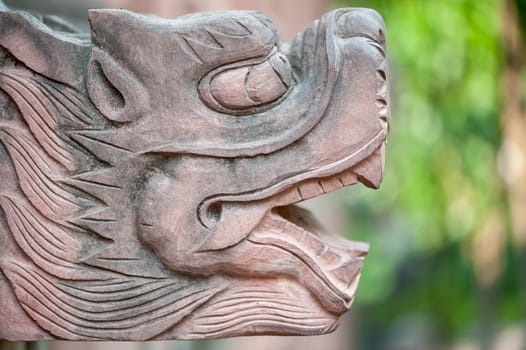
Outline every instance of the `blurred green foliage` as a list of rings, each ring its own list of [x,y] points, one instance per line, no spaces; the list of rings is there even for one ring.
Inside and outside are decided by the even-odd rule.
[[[388,0],[340,0],[336,6],[368,7],[376,9],[386,21],[391,83],[391,125],[388,141],[385,178],[380,190],[374,193],[367,189],[352,188],[348,197],[349,237],[371,243],[371,250],[365,265],[357,297],[362,328],[372,337],[394,325],[395,319],[418,315],[428,320],[442,341],[483,336],[485,323],[505,324],[526,316],[520,314],[516,252],[506,243],[502,271],[495,286],[489,290],[478,285],[473,266],[472,241],[489,217],[495,213],[501,215],[506,229],[506,204],[496,164],[501,140],[500,122],[501,98],[500,78],[504,63],[500,31],[503,4],[495,0],[446,0],[442,1]]]

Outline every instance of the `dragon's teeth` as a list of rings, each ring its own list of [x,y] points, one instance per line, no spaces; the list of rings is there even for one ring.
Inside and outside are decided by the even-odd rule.
[[[339,266],[330,271],[332,276],[333,276],[346,287],[347,287],[351,284],[358,274],[363,264],[363,260],[348,259]]]
[[[351,294],[349,295],[354,295],[358,286],[358,285],[360,278],[361,273],[358,273],[353,279],[349,285],[348,286],[347,293]]]
[[[308,181],[299,185],[298,189],[300,193],[301,198],[305,199],[309,199],[319,195],[324,194],[323,189],[318,182],[314,181]]]
[[[287,225],[284,232],[286,232],[290,234],[292,238],[299,242],[303,239],[304,234],[304,230],[293,223],[287,222]]]
[[[329,247],[329,248],[322,252],[319,257],[319,261],[325,266],[333,266],[337,265],[340,261],[342,259],[340,255],[333,250],[333,249]]]
[[[321,254],[324,250],[326,246],[319,238],[307,232],[304,236],[303,241],[308,248],[317,256]]]
[[[325,179],[321,181],[320,182],[324,190],[324,192],[328,192],[333,191],[343,186],[341,182],[339,181],[337,177],[330,177],[332,178]]]
[[[344,186],[352,185],[358,182],[357,175],[353,172],[351,170],[340,175],[339,178],[343,184]]]

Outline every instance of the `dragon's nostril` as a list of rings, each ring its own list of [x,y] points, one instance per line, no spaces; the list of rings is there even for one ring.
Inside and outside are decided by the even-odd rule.
[[[375,41],[381,44],[385,43],[384,26],[382,18],[376,11],[368,9],[351,9],[340,14],[336,21],[336,25],[335,34],[342,38],[348,38],[357,36],[366,37]]]

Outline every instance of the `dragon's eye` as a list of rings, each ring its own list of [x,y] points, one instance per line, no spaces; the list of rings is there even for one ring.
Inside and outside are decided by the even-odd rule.
[[[275,51],[263,60],[237,63],[237,64],[221,67],[209,73],[201,82],[199,88],[200,95],[204,102],[212,109],[237,115],[257,112],[258,108],[277,100],[286,93],[291,84],[292,78],[291,67],[285,55]]]

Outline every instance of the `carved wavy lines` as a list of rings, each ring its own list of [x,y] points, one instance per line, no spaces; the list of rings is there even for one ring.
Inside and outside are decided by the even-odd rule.
[[[182,40],[181,41],[181,47],[184,52],[191,58],[196,62],[199,64],[203,64],[204,63],[202,58],[191,43],[189,39],[184,36],[181,35]]]
[[[129,277],[120,275],[119,277],[106,280],[88,280],[64,281],[60,281],[56,287],[69,294],[74,294],[84,299],[92,301],[98,301],[97,296],[102,295],[106,296],[111,295],[115,295],[111,300],[120,300],[125,299],[125,295],[120,296],[118,293],[125,293],[128,291],[136,291],[144,286],[146,282],[167,281],[166,279],[153,280],[148,278],[142,278],[138,277],[130,279]],[[86,293],[86,297],[82,297],[82,293]],[[110,300],[110,299],[105,298],[105,300]]]
[[[170,280],[153,281],[144,279],[141,284],[125,293],[116,294],[101,292],[97,294],[92,291],[83,291],[77,288],[66,288],[65,282],[59,283],[50,276],[33,268],[12,263],[7,270],[8,277],[13,280],[18,287],[15,291],[25,310],[44,328],[57,337],[78,340],[112,339],[116,340],[123,339],[136,340],[152,338],[171,327],[199,306],[206,302],[218,292],[218,288],[207,288],[194,284],[179,285]]]
[[[335,321],[323,315],[311,314],[312,310],[308,308],[308,312],[289,296],[279,292],[259,291],[241,291],[226,295],[225,299],[216,300],[213,305],[206,310],[205,314],[194,321],[193,331],[189,337],[200,337],[205,336],[215,338],[242,334],[248,328],[256,329],[260,327],[267,329],[288,328],[306,334],[318,334],[332,325]]]
[[[106,204],[114,202],[117,197],[123,195],[121,184],[118,182],[122,182],[121,176],[116,172],[114,168],[106,168],[84,173],[68,178],[65,183],[79,190],[94,196]],[[93,217],[95,215],[89,215]],[[111,217],[110,219],[115,219]]]
[[[103,292],[99,293],[85,292],[79,289],[66,288],[62,286],[61,291],[64,297],[64,303],[71,307],[83,310],[89,310],[96,303],[97,307],[96,311],[89,317],[94,321],[117,321],[129,319],[133,317],[148,316],[144,314],[154,309],[168,304],[177,301],[180,296],[173,280],[161,280],[159,281],[144,281],[139,285],[127,291],[115,292]]]
[[[244,24],[239,20],[233,18],[229,21],[224,21],[220,27],[216,26],[209,26],[205,29],[211,33],[230,38],[244,38],[248,37],[253,34],[252,30],[245,24]],[[258,17],[254,16],[256,19]],[[214,39],[217,40],[217,38]]]
[[[196,49],[193,45],[197,45],[207,49],[218,50],[223,50],[225,46],[218,41],[212,32],[205,30],[197,30],[190,33],[184,33],[180,35],[185,41],[189,46],[191,46],[194,53],[201,50]]]
[[[124,162],[134,155],[132,151],[113,143],[106,139],[111,139],[111,135],[115,135],[115,132],[110,130],[101,131],[97,130],[78,130],[71,132],[70,137],[84,148],[88,149],[91,154],[109,164],[114,165]]]
[[[202,29],[198,29],[188,32],[179,34],[181,47],[196,63],[203,64],[207,57],[204,56],[207,50],[224,50],[225,48],[223,41],[227,42],[233,39],[241,40],[248,37],[254,33],[249,28],[249,27],[238,20],[232,19],[221,24],[221,26],[207,26]]]
[[[34,210],[28,203],[24,203],[24,201],[6,196],[0,197],[0,205],[5,212],[10,230],[20,248],[25,252],[34,263],[55,276],[67,279],[74,278],[101,278],[106,274],[102,271],[98,273],[84,265],[80,265],[75,262],[81,259],[82,247],[78,240],[74,239],[66,229],[45,218]],[[91,242],[95,248],[97,243]]]
[[[86,292],[101,293],[117,292],[135,288],[142,284],[142,280],[139,278],[130,279],[124,276],[120,276],[120,277],[108,279],[108,280],[99,279],[84,281],[70,281],[66,282],[64,281],[58,282],[68,287],[75,288]]]
[[[75,169],[75,162],[71,153],[67,149],[67,142],[62,139],[58,133],[59,127],[58,112],[55,107],[32,79],[28,77],[24,71],[16,70],[4,70],[0,72],[0,86],[13,100],[20,110],[22,116],[28,125],[32,133],[43,148],[50,156],[67,169],[71,171]]]
[[[59,168],[39,147],[32,139],[26,136],[21,132],[15,129],[5,129],[0,131],[0,137],[6,146],[12,159],[19,181],[21,189],[34,206],[40,210],[44,216],[55,221],[60,222],[73,216],[81,208],[79,199],[57,183],[62,175]]]
[[[96,113],[92,107],[85,101],[83,96],[73,89],[63,85],[59,88],[49,82],[35,78],[31,78],[32,83],[36,85],[40,91],[54,106],[59,113],[60,116],[67,119],[68,123],[76,127],[85,127],[94,124]]]

